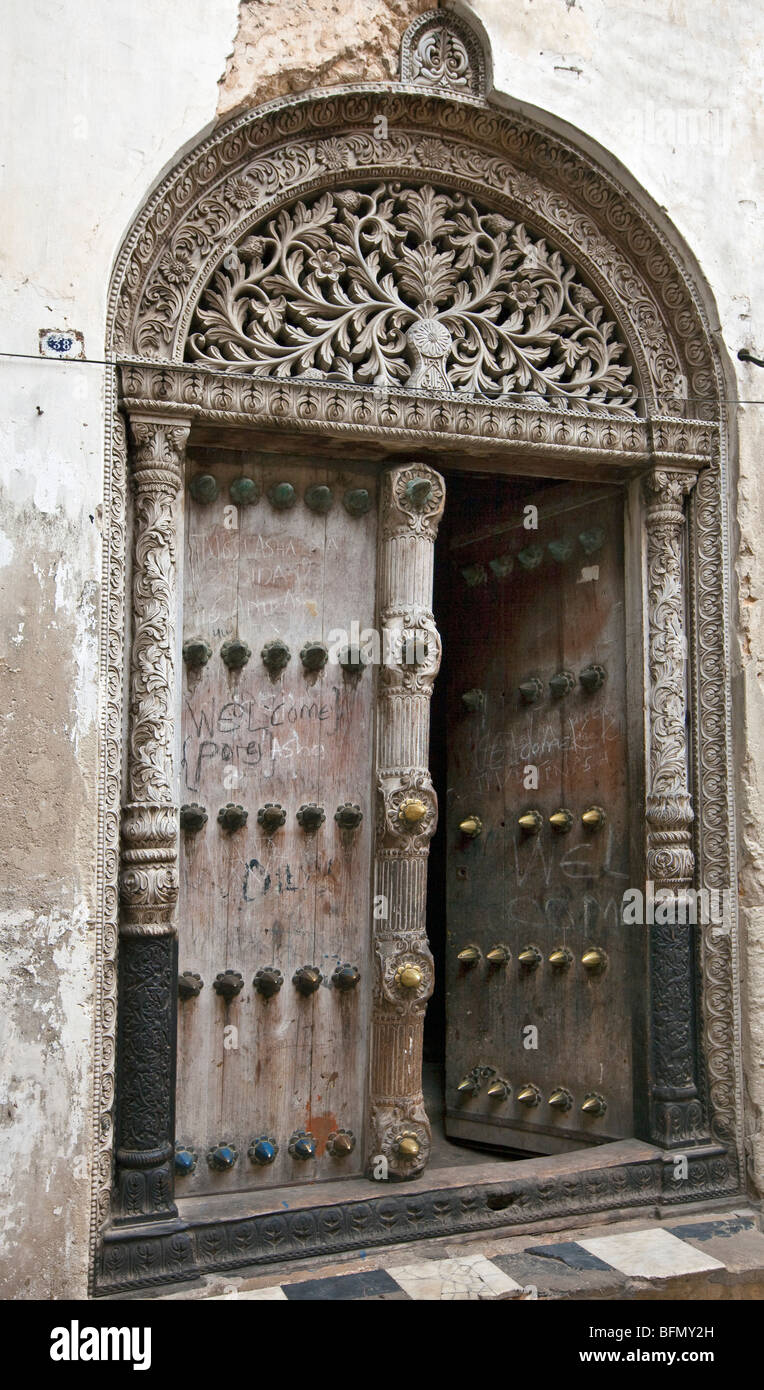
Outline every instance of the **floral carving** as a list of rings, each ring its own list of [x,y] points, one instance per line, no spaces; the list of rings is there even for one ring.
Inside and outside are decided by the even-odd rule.
[[[452,89],[465,94],[483,95],[486,85],[486,60],[481,43],[469,24],[458,15],[433,9],[414,20],[404,36],[401,53],[401,76],[404,81],[413,81],[429,87]]]
[[[354,382],[493,396],[528,391],[552,403],[581,400],[633,411],[637,397],[624,345],[598,296],[581,281],[575,266],[524,227],[463,194],[383,182],[370,189],[327,192],[283,210],[223,259],[198,303],[187,346],[189,360],[284,378],[315,372]]]

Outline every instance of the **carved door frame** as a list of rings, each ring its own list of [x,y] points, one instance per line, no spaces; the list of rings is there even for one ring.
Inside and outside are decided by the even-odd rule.
[[[699,291],[672,242],[617,180],[570,141],[490,101],[490,58],[473,29],[452,12],[432,11],[416,20],[403,39],[400,82],[326,89],[272,103],[228,121],[187,154],[153,192],[124,243],[112,280],[109,310],[101,659],[104,700],[101,749],[93,1221],[94,1288],[104,1291],[198,1274],[200,1256],[173,1202],[172,1131],[178,799],[174,761],[177,648],[177,518],[186,440],[219,431],[288,430],[296,437],[359,441],[386,452],[379,621],[422,625],[432,637],[432,662],[410,683],[394,671],[379,700],[377,882],[405,878],[407,915],[395,937],[378,939],[371,1151],[387,1153],[398,1176],[415,1175],[425,1163],[429,1135],[413,1061],[395,1075],[396,1038],[421,1019],[430,986],[429,954],[423,929],[425,855],[437,812],[427,769],[428,697],[439,654],[430,607],[432,543],[443,500],[437,460],[468,454],[474,468],[641,484],[647,681],[645,877],[681,892],[691,885],[728,889],[735,878],[725,588],[729,548],[726,500],[728,453],[722,367]],[[187,360],[194,315],[211,278],[246,239],[251,226],[324,192],[333,195],[370,181],[425,182],[532,230],[532,241],[578,273],[612,321],[637,387],[632,398],[520,389],[489,394],[463,390],[446,376],[443,340],[419,331],[408,339],[410,379],[369,385],[313,369],[279,378],[267,364]],[[735,1192],[744,1181],[735,902],[729,893],[724,923],[702,930],[698,960],[688,934],[653,928],[651,940],[651,1135],[660,1201],[685,1201]],[[407,469],[414,461],[433,486],[422,510],[405,496]],[[396,745],[394,704],[406,700],[413,743]],[[414,832],[400,818],[401,801],[414,796],[427,808]],[[122,738],[125,630],[131,634],[126,741]],[[113,1125],[117,1028],[120,1042],[119,1126],[115,1153]],[[675,1182],[670,1154],[688,1154],[690,1183]],[[404,1129],[416,1140],[416,1153],[400,1159],[397,1143]],[[400,983],[404,956],[420,977],[413,989]],[[128,531],[133,555],[130,595],[125,588]]]

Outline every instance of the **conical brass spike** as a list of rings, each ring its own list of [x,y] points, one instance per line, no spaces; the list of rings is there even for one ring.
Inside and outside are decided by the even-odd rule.
[[[460,822],[459,829],[462,834],[470,838],[476,838],[482,833],[482,822],[477,816],[472,815]]]
[[[607,1105],[603,1097],[596,1093],[592,1093],[585,1098],[581,1108],[582,1112],[597,1115],[603,1115],[607,1108]]]
[[[572,1104],[572,1097],[569,1091],[563,1087],[557,1087],[549,1097],[548,1104],[552,1107],[567,1110],[571,1108]]]
[[[486,959],[492,966],[498,966],[506,964],[510,958],[510,952],[505,946],[497,945],[487,952]]]
[[[565,947],[558,947],[549,954],[549,963],[554,966],[558,967],[570,965],[572,958],[571,952]]]
[[[458,1092],[467,1092],[474,1093],[478,1088],[476,1078],[472,1075],[468,1075],[458,1084],[456,1088]]]
[[[532,1084],[528,1083],[518,1092],[516,1098],[518,1102],[530,1106],[536,1106],[539,1102],[539,1093],[536,1087]]]
[[[536,811],[531,811],[525,813],[518,818],[518,825],[525,831],[529,833],[538,833],[543,822],[540,814]]]
[[[591,828],[599,828],[604,824],[606,817],[603,809],[595,806],[590,808],[583,813],[581,819],[584,825]]]
[[[522,949],[517,957],[520,964],[526,967],[537,967],[543,959],[542,954],[537,947],[531,945]]]
[[[549,817],[549,824],[558,832],[567,832],[572,828],[573,820],[572,814],[567,809],[560,809]]]
[[[457,960],[463,964],[474,964],[478,962],[480,958],[480,951],[474,946],[469,946],[457,953]]]
[[[586,950],[582,957],[582,964],[588,971],[595,971],[603,969],[607,962],[607,958],[606,954],[601,948],[591,947]]]
[[[414,1135],[404,1135],[398,1141],[396,1148],[398,1154],[404,1157],[416,1157],[420,1151],[420,1146],[419,1142]]]
[[[504,1081],[498,1078],[487,1088],[486,1095],[490,1097],[498,1097],[502,1099],[508,1098],[510,1094],[510,1086]]]

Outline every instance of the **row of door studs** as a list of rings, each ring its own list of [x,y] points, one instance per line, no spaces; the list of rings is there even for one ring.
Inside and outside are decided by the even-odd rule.
[[[598,946],[588,946],[581,956],[581,964],[589,975],[602,974],[607,967],[608,957],[606,951]],[[530,944],[523,947],[518,954],[518,963],[526,971],[536,970],[542,963],[544,958],[541,949],[534,944]],[[573,964],[575,958],[572,951],[565,945],[554,947],[547,959],[549,965],[556,971],[568,970]],[[457,952],[457,962],[466,971],[474,970],[482,959],[482,953],[476,945],[470,944]],[[495,971],[511,962],[511,952],[505,944],[496,944],[485,955],[485,960]]]
[[[243,474],[229,484],[228,491],[231,501],[238,506],[252,506],[258,503],[262,495],[262,488],[255,479]],[[201,505],[209,505],[219,497],[221,489],[217,478],[211,474],[198,473],[190,479],[188,490],[194,501]],[[265,493],[272,507],[278,511],[289,511],[298,503],[298,493],[294,485],[286,481],[271,484]],[[334,504],[334,494],[331,488],[324,484],[313,484],[304,491],[303,498],[306,506],[315,513],[324,515],[330,511]],[[372,508],[372,497],[367,488],[351,488],[343,491],[342,504],[347,513],[355,518],[365,515]]]
[[[249,812],[239,804],[228,803],[218,811],[217,821],[223,830],[232,833],[246,827]],[[194,802],[180,806],[180,827],[191,834],[199,832],[208,821],[208,813],[205,807]],[[279,803],[267,803],[257,812],[257,823],[270,835],[285,825],[287,815],[286,811]],[[316,803],[304,803],[297,811],[295,817],[302,830],[309,832],[317,831],[327,818],[324,808]],[[338,807],[334,814],[334,820],[342,830],[355,830],[361,825],[363,814],[358,803],[346,802]]]
[[[252,982],[255,989],[263,998],[270,999],[280,991],[285,980],[280,970],[271,965],[257,970]],[[244,979],[240,972],[230,969],[218,973],[213,983],[213,990],[229,1004],[244,988]],[[292,983],[303,997],[308,997],[319,989],[325,977],[318,967],[305,965],[297,969],[292,977]],[[361,978],[359,969],[348,961],[337,964],[330,978],[331,984],[342,993],[348,993],[355,989]],[[205,984],[197,972],[185,971],[178,977],[178,992],[180,999],[184,1001],[197,997]]]
[[[508,1101],[512,1096],[512,1086],[500,1076],[493,1067],[476,1065],[455,1088],[463,1098],[475,1097],[485,1088],[485,1096],[495,1102]],[[514,1095],[516,1102],[528,1108],[539,1107],[544,1100],[542,1090],[532,1082],[525,1082]],[[563,1113],[570,1111],[575,1103],[573,1093],[565,1086],[556,1086],[545,1102],[548,1106]],[[596,1117],[603,1116],[607,1109],[607,1102],[599,1092],[588,1092],[579,1108],[581,1112]]]
[[[234,1143],[223,1141],[209,1147],[206,1153],[206,1161],[211,1170],[218,1172],[231,1171],[239,1160],[239,1152]],[[262,1134],[254,1138],[248,1146],[247,1155],[254,1166],[268,1166],[274,1162],[279,1152],[279,1145],[275,1138]],[[316,1158],[318,1145],[317,1137],[305,1130],[297,1130],[291,1135],[288,1145],[288,1154],[295,1160],[308,1161]],[[351,1130],[339,1129],[329,1134],[326,1143],[326,1152],[332,1157],[341,1159],[349,1156],[356,1147],[356,1138]],[[174,1170],[178,1176],[187,1176],[195,1171],[199,1155],[197,1149],[179,1141],[175,1146]]]

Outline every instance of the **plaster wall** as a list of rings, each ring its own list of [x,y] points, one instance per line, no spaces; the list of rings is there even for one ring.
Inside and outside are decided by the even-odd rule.
[[[104,409],[102,363],[108,281],[118,245],[153,184],[217,116],[320,82],[384,79],[394,73],[401,30],[427,4],[414,0],[134,0],[6,0],[0,300],[0,423],[1,761],[4,813],[0,830],[0,1023],[3,1064],[0,1089],[0,1291],[7,1297],[78,1297],[86,1290],[90,1187],[97,802],[98,634]],[[749,403],[731,408],[739,440],[739,463],[730,500],[739,525],[732,648],[736,698],[741,922],[746,999],[745,1045],[750,1153],[764,1187],[764,855],[758,828],[764,823],[764,776],[758,773],[764,739],[764,616],[762,612],[764,492],[758,465],[764,446],[764,371],[737,362],[739,346],[764,355],[764,300],[759,233],[764,177],[760,161],[764,29],[755,0],[513,0],[479,0],[456,7],[479,18],[492,40],[496,91],[521,108],[554,112],[553,124],[575,126],[611,166],[642,187],[692,250],[708,290],[708,310],[729,357],[729,394]],[[74,328],[83,332],[87,362],[49,362],[38,357],[39,329]]]

